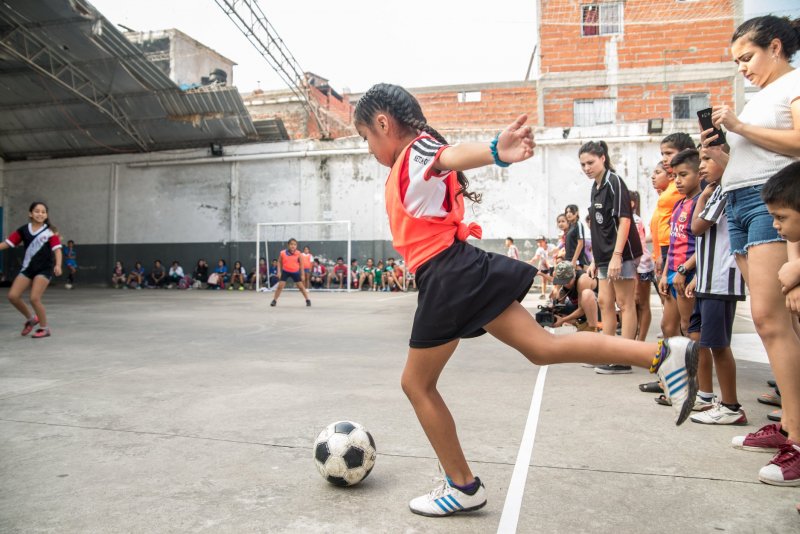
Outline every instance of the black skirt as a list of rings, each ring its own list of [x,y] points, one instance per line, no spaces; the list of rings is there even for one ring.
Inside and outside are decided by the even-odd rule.
[[[483,327],[501,314],[514,301],[522,302],[532,284],[538,269],[529,264],[500,254],[488,253],[465,242],[457,241],[417,269],[418,305],[415,315],[409,345],[413,348],[429,348],[447,343],[455,339],[476,337],[486,333]]]

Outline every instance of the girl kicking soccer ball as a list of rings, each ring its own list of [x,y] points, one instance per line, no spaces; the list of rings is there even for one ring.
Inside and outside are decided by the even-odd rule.
[[[385,198],[394,247],[406,260],[408,270],[416,275],[419,294],[410,340],[410,347],[401,383],[446,475],[442,485],[410,502],[411,512],[428,516],[444,516],[476,510],[486,505],[486,491],[480,479],[472,474],[461,448],[453,419],[436,387],[441,372],[462,338],[476,337],[487,332],[515,349],[536,365],[576,362],[603,364],[617,363],[647,368],[659,375],[677,413],[676,424],[683,423],[691,411],[696,393],[697,350],[690,340],[675,336],[658,345],[586,332],[557,337],[543,330],[521,304],[537,272],[534,266],[475,248],[466,242],[467,236],[481,237],[481,228],[474,223],[464,224],[464,198],[479,203],[480,195],[468,190],[469,183],[461,171],[493,164],[503,167],[531,158],[535,145],[524,114],[487,144],[465,143],[449,146],[444,138],[428,124],[416,99],[401,87],[379,83],[366,92],[355,107],[355,126],[378,162],[391,168],[385,187]]]
[[[41,299],[53,276],[60,276],[62,260],[61,241],[54,228],[50,225],[47,206],[41,202],[33,202],[29,209],[30,222],[13,232],[0,246],[0,250],[24,245],[25,253],[21,270],[13,282],[8,294],[8,299],[14,307],[20,311],[26,319],[21,335],[26,337],[36,325],[40,326],[32,336],[34,338],[42,338],[51,336],[45,310]],[[22,293],[30,287],[30,300],[34,313],[32,313],[22,299]]]

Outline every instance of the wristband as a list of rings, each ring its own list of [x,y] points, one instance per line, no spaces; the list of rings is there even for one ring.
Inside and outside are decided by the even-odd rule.
[[[498,153],[497,145],[499,138],[500,132],[495,137],[490,144],[490,150],[494,160],[494,162],[497,166],[505,168],[510,166],[510,163],[505,162],[500,159]]]

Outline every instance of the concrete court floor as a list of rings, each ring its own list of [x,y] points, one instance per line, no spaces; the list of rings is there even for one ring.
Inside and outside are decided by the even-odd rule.
[[[267,306],[272,295],[247,292],[79,289],[69,292],[54,286],[45,295],[54,336],[38,341],[19,336],[20,316],[7,303],[0,309],[0,532],[293,532],[433,533],[496,532],[524,429],[538,369],[512,350],[488,336],[463,342],[443,375],[440,387],[454,414],[468,459],[487,485],[490,503],[478,513],[441,519],[418,517],[407,510],[407,500],[432,489],[437,470],[433,453],[399,385],[416,294],[313,293],[313,307],[306,308],[297,292],[285,292],[275,310]],[[761,485],[756,474],[770,456],[731,449],[730,437],[765,425],[769,408],[755,401],[771,376],[748,319],[741,318],[736,323],[739,370],[740,396],[751,422],[748,427],[673,426],[671,409],[658,406],[636,386],[651,378],[644,370],[622,376],[601,376],[576,364],[549,367],[517,532],[622,533],[667,532],[800,532],[800,518],[794,509],[800,490]],[[314,438],[326,424],[343,418],[361,422],[374,434],[379,454],[374,472],[359,486],[342,489],[327,484],[315,471],[311,449]],[[540,302],[533,292],[524,304],[533,309]],[[654,309],[654,333],[661,310]]]

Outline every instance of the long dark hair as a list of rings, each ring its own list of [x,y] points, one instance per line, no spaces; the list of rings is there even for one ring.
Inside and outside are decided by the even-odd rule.
[[[40,201],[34,201],[29,208],[29,213],[31,213],[36,207],[40,205],[44,207],[48,215],[44,222],[44,224],[48,226],[53,233],[58,233],[57,228],[50,222],[49,215],[49,208],[44,202]]]
[[[768,15],[750,19],[742,23],[733,34],[731,41],[733,43],[742,37],[746,37],[757,46],[766,50],[770,45],[773,39],[779,39],[782,44],[782,54],[789,62],[800,46],[800,18],[796,19]]]
[[[400,124],[414,132],[425,132],[442,144],[448,144],[447,140],[436,130],[429,125],[416,98],[402,87],[390,84],[381,83],[373,86],[360,98],[355,107],[354,116],[354,122],[370,127],[376,114],[380,112],[386,113],[391,116]],[[468,191],[469,182],[463,172],[457,171],[457,178],[460,188],[457,193],[478,204],[481,200],[481,194]]]
[[[584,153],[589,153],[599,157],[604,157],[604,167],[612,172],[616,172],[611,163],[607,143],[601,139],[600,141],[590,141],[581,146],[579,150],[579,156]]]

